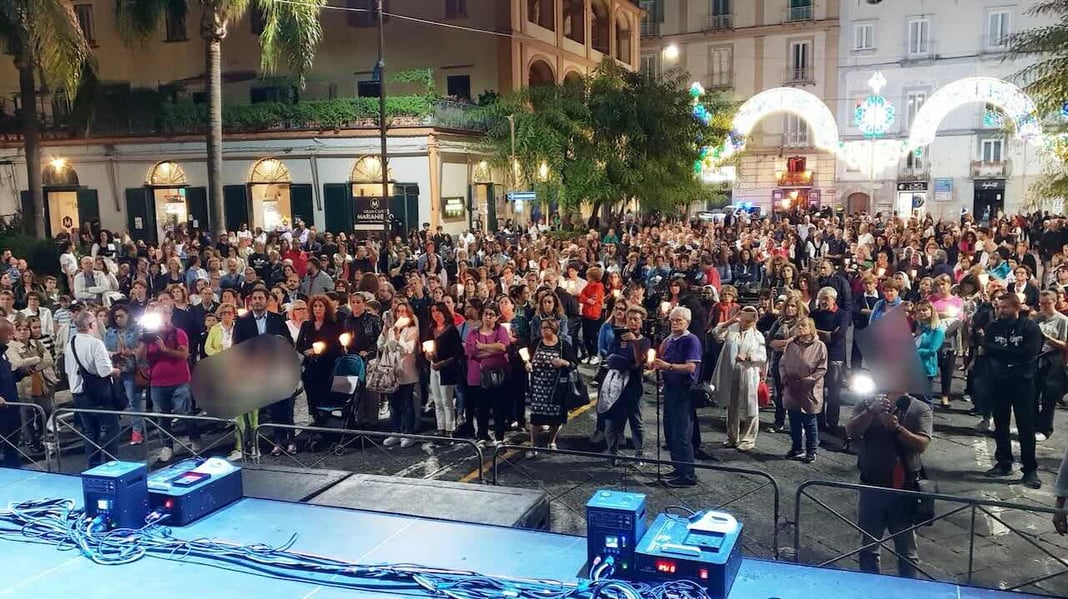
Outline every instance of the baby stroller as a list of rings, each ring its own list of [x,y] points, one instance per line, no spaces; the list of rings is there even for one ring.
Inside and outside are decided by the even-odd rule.
[[[327,402],[316,407],[310,415],[314,427],[331,428],[355,429],[356,415],[356,401],[364,388],[366,373],[366,366],[363,358],[357,355],[344,355],[336,361],[333,368],[330,398]],[[338,453],[341,449],[339,444],[343,435],[336,433],[317,433],[312,435],[307,444],[308,451],[314,451],[325,446],[330,446]]]

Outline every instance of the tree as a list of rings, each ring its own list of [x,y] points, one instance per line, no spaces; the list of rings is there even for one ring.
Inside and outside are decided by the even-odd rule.
[[[14,58],[14,62],[19,74],[19,89],[22,130],[25,147],[28,185],[32,200],[34,233],[39,239],[46,236],[39,119],[36,111],[38,76],[48,87],[63,89],[72,99],[76,92],[81,72],[89,57],[90,51],[69,0],[2,0],[0,4],[0,43],[6,43]]]
[[[728,112],[719,98],[712,99],[708,110],[716,116],[708,127],[693,117],[686,76],[676,71],[659,77],[629,71],[607,60],[593,74],[583,79],[558,85],[530,87],[501,99],[489,108],[491,126],[487,136],[487,151],[498,165],[508,167],[512,154],[511,124],[507,118],[514,118],[515,138],[514,185],[530,185],[543,197],[554,198],[567,210],[589,203],[594,215],[609,211],[635,197],[640,200],[644,209],[673,211],[710,197],[713,192],[694,175],[694,164],[700,157],[700,145],[720,145],[727,134]]]
[[[262,17],[263,29],[260,35],[261,51],[261,69],[266,74],[273,73],[283,60],[302,88],[305,75],[310,71],[322,33],[319,13],[328,0],[279,1],[275,0],[115,0],[115,11],[120,30],[128,41],[143,40],[157,31],[166,16],[183,20],[191,4],[198,4],[202,10],[200,32],[205,44],[205,85],[208,101],[208,129],[206,133],[209,204],[209,218],[218,233],[225,231],[225,213],[222,176],[222,44],[230,23],[241,19],[253,7]]]
[[[1068,100],[1068,0],[1043,0],[1029,9],[1029,14],[1050,23],[1013,35],[1010,41],[1012,58],[1032,57],[1037,60],[1017,73],[1017,78],[1024,82],[1024,89],[1035,101],[1040,115],[1060,115],[1064,105]],[[1037,199],[1054,198],[1068,198],[1068,129],[1063,118],[1055,118],[1044,123],[1044,131],[1049,144],[1049,154],[1055,159],[1046,162],[1047,174],[1035,183],[1031,190],[1032,196]]]

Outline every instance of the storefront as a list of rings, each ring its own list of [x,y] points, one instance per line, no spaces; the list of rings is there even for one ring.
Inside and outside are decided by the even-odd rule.
[[[807,169],[807,158],[802,156],[794,156],[787,159],[787,169],[776,173],[777,188],[772,191],[772,198],[773,210],[782,212],[807,211],[812,207],[820,207],[820,191],[813,186],[813,172]]]
[[[499,229],[498,219],[499,207],[496,187],[492,180],[492,174],[486,162],[482,161],[473,167],[471,179],[472,183],[469,191],[471,208],[468,217],[468,225],[472,230],[480,228],[490,231],[495,231]],[[510,212],[514,213],[518,210],[522,210],[522,201],[517,208],[514,204]],[[502,211],[505,215],[509,211]]]
[[[267,158],[258,161],[250,168],[247,185],[230,185],[224,187],[224,200],[226,212],[226,228],[230,231],[238,231],[243,224],[251,229],[276,230],[280,227],[289,228],[298,219],[308,225],[314,224],[313,190],[311,184],[293,184],[288,167],[282,161],[272,158]]]
[[[1005,179],[975,179],[974,184],[974,189],[973,216],[982,223],[988,223],[1000,213],[1004,211],[1005,199],[1005,189],[1006,183]]]
[[[83,223],[87,223],[95,237],[100,230],[100,211],[97,191],[80,186],[77,170],[64,159],[57,158],[51,160],[42,172],[42,178],[44,197],[44,211],[45,231],[46,237],[53,238],[66,232],[76,239]],[[22,191],[21,196],[23,213],[30,223],[34,214],[30,191]]]
[[[904,218],[911,216],[921,216],[927,211],[927,206],[929,183],[924,181],[897,182],[894,210],[897,215]]]
[[[396,183],[391,167],[388,172],[388,183],[387,192],[390,196],[388,205],[382,201],[382,166],[378,156],[365,156],[358,159],[351,170],[349,184],[324,184],[324,205],[326,230],[333,232],[356,232],[360,237],[377,236],[385,229],[388,220],[391,232],[398,234],[419,227],[419,185],[411,183]]]
[[[190,187],[184,170],[179,164],[172,161],[164,161],[156,164],[148,171],[145,187],[126,189],[128,228],[133,239],[142,240],[150,244],[158,244],[183,223],[194,229],[204,229],[209,227],[206,187]]]

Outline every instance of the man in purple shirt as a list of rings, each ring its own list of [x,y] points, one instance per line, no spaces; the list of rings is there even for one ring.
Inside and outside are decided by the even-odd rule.
[[[694,465],[694,448],[691,442],[694,412],[690,390],[697,380],[703,351],[700,340],[687,330],[693,317],[689,308],[678,306],[668,314],[671,334],[662,344],[659,351],[660,357],[654,360],[653,367],[663,372],[664,392],[664,431],[675,470],[665,475],[665,484],[670,487],[690,487],[696,484]]]

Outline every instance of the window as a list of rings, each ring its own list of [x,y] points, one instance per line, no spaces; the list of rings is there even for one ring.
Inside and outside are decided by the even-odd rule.
[[[660,76],[660,56],[658,52],[653,54],[641,54],[640,71],[645,74],[651,76]]]
[[[874,48],[874,24],[868,23],[856,25],[854,29],[854,50],[869,50]]]
[[[357,81],[357,96],[362,98],[367,97],[379,97],[381,94],[381,86],[379,81],[373,80]]]
[[[1003,159],[1003,140],[998,137],[993,139],[984,139],[981,143],[981,160],[985,163],[1000,163]]]
[[[982,127],[985,128],[1000,128],[1004,126],[1004,121],[1002,113],[998,107],[995,104],[987,103],[984,105]]]
[[[346,7],[353,10],[347,11],[347,19],[349,27],[376,27],[378,23],[378,19],[377,0],[346,0]],[[383,0],[383,7],[385,12],[389,13],[389,4],[388,0]],[[383,20],[388,22],[389,18],[387,14]]]
[[[784,140],[783,145],[789,147],[801,147],[809,145],[809,127],[807,122],[799,116],[789,112],[786,116]]]
[[[989,49],[1003,49],[1007,47],[1008,43],[1008,38],[1011,33],[1010,15],[1009,11],[1001,10],[989,13],[988,17],[987,34],[987,45]]]
[[[169,10],[165,13],[165,33],[167,42],[173,42],[188,41],[186,26],[185,14],[184,9],[180,12]]]
[[[89,4],[78,4],[74,6],[75,14],[84,37],[87,42],[92,45],[96,44],[93,16],[93,6]]]
[[[270,86],[256,87],[250,89],[250,104],[270,102],[275,103],[288,103],[293,101],[293,90],[283,87]]]
[[[729,46],[722,46],[710,48],[709,67],[709,74],[708,83],[710,88],[724,88],[732,86],[733,66],[733,48]]]
[[[930,21],[924,18],[910,20],[908,26],[908,55],[927,55],[930,51]]]
[[[466,0],[445,0],[445,18],[459,18],[467,16]]]
[[[789,12],[787,18],[788,21],[807,21],[813,19],[812,0],[790,0]]]
[[[911,128],[918,112],[926,101],[928,95],[926,91],[908,91],[906,94],[906,116],[907,128]]]
[[[731,29],[733,26],[733,19],[730,0],[710,0],[708,24],[709,28],[714,30]]]
[[[789,80],[795,82],[811,81],[812,77],[810,65],[811,63],[811,43],[807,41],[791,42]]]
[[[645,16],[641,23],[641,36],[652,36],[659,35],[660,29],[660,25],[663,20],[663,16],[662,3],[657,0],[641,0],[639,5]]]
[[[906,159],[906,166],[908,170],[915,172],[922,172],[926,169],[927,161],[927,148],[923,147],[908,153]]]
[[[471,101],[471,87],[470,76],[466,75],[452,75],[447,77],[447,96],[455,98],[460,98]]]

